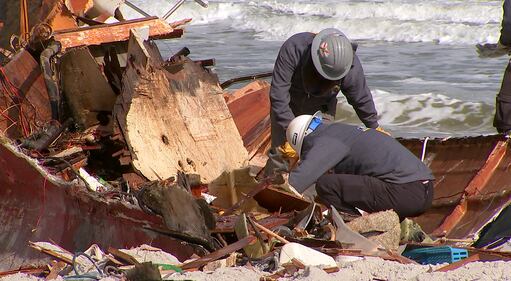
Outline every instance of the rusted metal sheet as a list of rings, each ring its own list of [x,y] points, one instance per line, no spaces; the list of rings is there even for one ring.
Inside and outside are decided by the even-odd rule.
[[[48,259],[27,246],[29,241],[53,241],[60,246],[71,251],[82,251],[88,248],[91,244],[96,243],[105,249],[110,246],[118,248],[126,248],[138,246],[145,243],[158,247],[174,255],[182,261],[190,257],[193,253],[204,254],[200,249],[184,242],[145,228],[165,228],[161,218],[157,216],[147,214],[137,207],[133,205],[115,200],[107,200],[80,187],[68,185],[51,180],[45,176],[43,171],[31,160],[7,146],[2,142],[0,150],[0,199],[0,270],[16,268],[31,264],[46,263]]]
[[[117,23],[105,24],[89,27],[60,30],[54,33],[54,39],[62,44],[63,53],[66,49],[83,45],[86,46],[97,45],[128,40],[130,35],[130,30],[147,27],[149,28],[149,39],[162,39],[177,38],[181,37],[183,33],[183,29],[175,29],[168,23],[156,17],[149,18],[137,19]]]
[[[51,119],[51,110],[46,86],[39,65],[28,51],[23,50],[15,55],[11,61],[2,68],[0,88],[0,129],[8,138],[17,138],[28,135],[37,130],[41,129],[43,125]]]

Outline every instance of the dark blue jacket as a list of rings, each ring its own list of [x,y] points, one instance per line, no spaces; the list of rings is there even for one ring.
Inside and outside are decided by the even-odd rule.
[[[321,124],[314,132],[304,138],[300,164],[290,173],[289,182],[298,192],[302,192],[316,182],[318,178],[330,170],[338,174],[344,174],[363,175],[375,177],[386,182],[400,184],[423,180],[433,180],[434,178],[430,169],[406,148],[393,138],[385,134],[372,129],[365,129],[355,126],[336,122],[338,123]]]
[[[500,43],[508,47],[511,47],[511,1],[509,0],[505,0],[503,4],[503,18],[502,22],[501,29]]]
[[[349,104],[353,106],[356,113],[365,126],[372,128],[378,127],[377,114],[371,93],[367,85],[362,66],[357,56],[355,54],[351,69],[346,76],[339,81],[333,83],[325,79],[321,78],[314,81],[305,90],[303,73],[309,73],[310,69],[314,67],[310,53],[311,45],[314,37],[313,33],[306,32],[293,35],[283,44],[276,60],[273,72],[270,93],[272,121],[272,138],[279,138],[279,143],[283,143],[285,139],[285,130],[294,117],[303,114],[312,114],[319,110],[334,115],[337,102],[336,98],[339,88],[346,97]],[[339,86],[336,91],[330,87],[324,87],[328,83]]]

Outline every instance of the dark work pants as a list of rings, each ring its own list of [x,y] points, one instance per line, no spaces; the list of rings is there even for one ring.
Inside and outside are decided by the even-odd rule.
[[[496,110],[493,124],[499,133],[504,133],[509,130],[511,130],[511,59],[507,66],[503,77],[500,91],[496,98]]]
[[[319,178],[316,184],[316,190],[319,197],[327,206],[333,206],[339,211],[351,214],[358,214],[355,207],[370,213],[392,209],[397,213],[401,220],[407,217],[413,217],[421,214],[431,206],[433,198],[433,185],[432,180],[425,184],[421,181],[402,184],[387,183],[374,177],[357,175],[343,174],[325,174]]]

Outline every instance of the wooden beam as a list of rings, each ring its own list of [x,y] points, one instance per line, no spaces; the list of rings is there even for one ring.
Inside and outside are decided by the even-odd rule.
[[[493,150],[488,157],[485,163],[478,173],[474,177],[465,189],[465,196],[470,196],[477,195],[485,187],[489,180],[492,176],[502,160],[506,152],[508,141],[499,141],[495,146]]]
[[[152,17],[150,18],[139,19],[110,24],[105,24],[88,27],[61,30],[54,33],[54,39],[62,44],[62,52],[71,47],[97,45],[122,41],[127,41],[129,38],[131,29],[136,29],[145,27],[149,27],[149,39],[162,39],[177,38],[181,37],[183,33],[183,29],[175,29],[168,23],[156,17]]]
[[[210,254],[193,261],[184,264],[180,267],[184,270],[196,268],[199,268],[204,265],[208,263],[216,260],[221,258],[226,255],[239,250],[248,245],[252,243],[256,238],[253,236],[248,236],[236,242],[214,252]]]

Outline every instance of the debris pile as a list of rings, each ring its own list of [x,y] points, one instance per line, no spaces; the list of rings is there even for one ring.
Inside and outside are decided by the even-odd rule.
[[[510,260],[511,253],[479,248],[492,244],[493,248],[505,242],[507,228],[500,232],[488,226],[493,219],[498,223],[507,212],[507,196],[497,196],[492,212],[484,212],[485,221],[466,228],[455,228],[464,217],[451,214],[443,223],[440,215],[435,214],[435,224],[427,224],[429,217],[401,221],[392,210],[355,217],[348,216],[312,200],[296,196],[268,179],[255,180],[264,165],[269,144],[269,83],[257,80],[234,92],[226,92],[210,68],[214,63],[213,59],[192,61],[187,55],[191,52],[186,47],[167,59],[162,57],[153,39],[177,39],[183,34],[181,27],[190,19],[170,24],[155,17],[105,24],[75,14],[78,6],[68,7],[73,1],[54,1],[56,6],[47,6],[44,24],[34,26],[29,38],[7,57],[9,61],[0,68],[0,168],[0,278],[22,273],[46,279],[67,278],[150,280],[172,279],[194,271],[213,271],[237,266],[257,272],[261,280],[274,280],[318,270],[323,274],[333,274],[341,270],[339,262],[374,257],[403,264],[449,264],[436,270],[448,271],[473,261]],[[492,148],[490,156],[465,182],[470,196],[481,196],[482,187],[501,163],[509,163],[505,143],[499,140]],[[473,197],[445,202],[437,198],[437,208],[474,205]],[[477,239],[466,234],[478,234],[484,226],[485,243],[478,248],[471,247]],[[77,26],[76,20],[86,21],[90,26]]]

